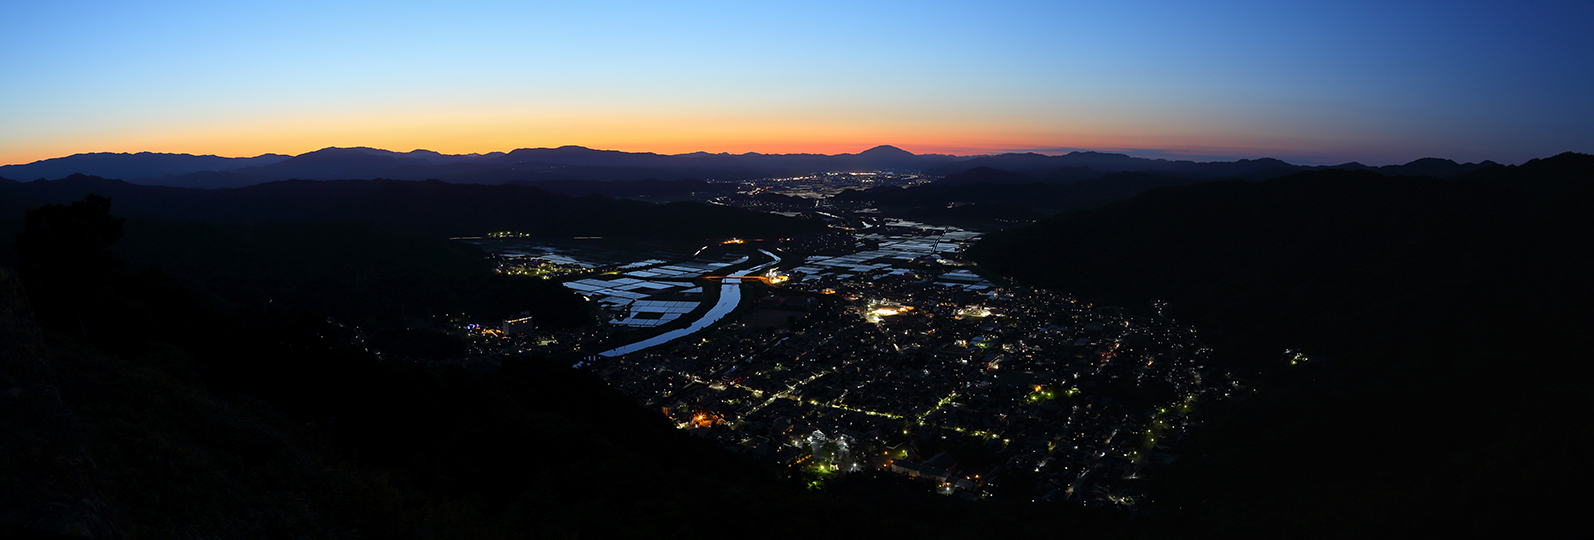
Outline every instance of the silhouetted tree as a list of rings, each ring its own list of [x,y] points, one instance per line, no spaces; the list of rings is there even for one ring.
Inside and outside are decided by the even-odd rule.
[[[122,238],[124,219],[110,216],[111,199],[97,194],[89,194],[82,200],[65,205],[50,204],[28,211],[25,216],[23,232],[16,237],[15,244],[21,272],[35,310],[46,326],[74,325],[87,337],[83,314],[94,298],[102,297],[108,287],[108,276],[120,267],[120,260],[108,248]]]

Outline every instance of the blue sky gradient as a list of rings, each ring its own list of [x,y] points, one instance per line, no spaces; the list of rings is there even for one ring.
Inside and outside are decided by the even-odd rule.
[[[0,18],[0,163],[19,163],[82,152],[299,153],[327,146],[367,146],[462,153],[569,144],[630,151],[851,152],[890,143],[912,151],[969,154],[1031,149],[1084,148],[1165,156],[1274,157],[1298,163],[1399,163],[1426,156],[1514,163],[1567,151],[1594,152],[1594,31],[1594,2],[807,2],[770,5],[742,2],[269,2],[165,2],[155,6],[62,1],[7,3]]]

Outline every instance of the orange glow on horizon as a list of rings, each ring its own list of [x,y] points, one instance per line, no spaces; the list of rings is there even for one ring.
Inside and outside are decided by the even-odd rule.
[[[1107,151],[1110,147],[1080,143],[1059,144],[1023,143],[959,143],[948,139],[914,140],[907,137],[847,140],[785,138],[778,140],[695,140],[654,138],[616,137],[614,141],[550,140],[499,140],[467,137],[427,142],[392,135],[307,141],[302,139],[263,135],[234,137],[200,135],[192,137],[164,137],[136,140],[94,142],[79,140],[69,146],[41,144],[12,149],[0,155],[0,165],[23,164],[82,153],[172,153],[229,157],[250,157],[268,154],[298,155],[329,147],[367,147],[400,152],[427,150],[448,154],[481,154],[527,148],[551,148],[563,146],[580,146],[595,149],[640,153],[679,154],[698,152],[738,154],[854,154],[882,145],[890,145],[915,154],[977,155],[1008,152],[1014,149],[1055,147],[1100,148]]]
[[[159,123],[132,121],[110,128],[102,126],[38,133],[0,150],[0,164],[17,164],[90,152],[153,152],[246,157],[270,153],[297,155],[328,147],[370,147],[402,152],[419,148],[449,154],[504,152],[516,149],[576,145],[595,149],[668,154],[707,153],[824,154],[857,153],[879,145],[892,145],[915,154],[934,153],[965,155],[996,153],[1028,148],[1147,148],[1152,141],[1119,135],[1108,126],[1086,123],[1061,128],[1038,120],[951,114],[936,118],[894,111],[796,110],[773,112],[751,108],[650,110],[637,108],[551,110],[532,107],[463,107],[428,110],[374,106],[366,109],[325,109],[278,116],[260,113]]]
[[[716,118],[688,118],[683,115],[542,115],[526,114],[501,117],[468,111],[400,116],[389,111],[365,111],[315,118],[238,118],[147,128],[136,127],[89,133],[57,132],[0,150],[0,164],[19,164],[89,152],[149,152],[248,157],[270,153],[297,155],[329,147],[369,147],[401,152],[422,149],[448,154],[506,152],[516,149],[573,145],[596,149],[667,154],[692,153],[837,154],[861,152],[879,145],[891,145],[916,154],[978,155],[1052,148],[1083,148],[1104,151],[1139,148],[1163,148],[1193,155],[1288,155],[1292,150],[1247,140],[1231,147],[1214,143],[1225,138],[1217,133],[1204,137],[1171,133],[1160,136],[1131,135],[1090,125],[1070,128],[961,120],[934,123],[891,118],[853,124],[835,119],[811,119],[786,116],[727,115]]]

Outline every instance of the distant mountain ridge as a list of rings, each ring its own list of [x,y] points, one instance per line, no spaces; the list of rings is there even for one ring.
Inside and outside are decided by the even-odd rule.
[[[555,148],[524,148],[508,152],[450,155],[427,150],[400,152],[364,147],[330,147],[294,156],[271,154],[250,158],[225,158],[179,154],[81,154],[18,165],[0,166],[0,177],[22,180],[63,178],[75,174],[127,180],[136,184],[181,187],[238,187],[285,179],[377,179],[417,180],[436,179],[454,183],[498,184],[512,181],[585,180],[675,180],[684,178],[737,180],[822,171],[849,171],[890,169],[919,170],[963,158],[937,154],[918,155],[890,146],[880,146],[855,154],[712,154],[704,152],[672,155],[600,150],[571,145]]]
[[[270,153],[248,158],[229,158],[212,155],[201,155],[145,152],[133,153],[105,153],[75,154],[71,156],[41,160],[27,164],[0,166],[0,176],[29,180],[38,178],[57,179],[76,174],[92,174],[83,171],[110,172],[114,177],[135,179],[162,177],[208,171],[222,171],[270,164],[290,159],[294,156]]]
[[[977,157],[925,171],[932,174],[951,177],[980,167],[1002,171],[1023,173],[1033,178],[1032,182],[1058,181],[1047,177],[1056,176],[1058,171],[1087,169],[1099,174],[1118,172],[1145,172],[1185,178],[1238,178],[1262,180],[1310,170],[1371,170],[1387,176],[1430,176],[1441,178],[1498,165],[1488,160],[1478,163],[1462,163],[1440,158],[1422,158],[1405,164],[1374,167],[1355,162],[1325,166],[1310,166],[1294,165],[1274,158],[1244,159],[1233,161],[1198,162],[1194,161],[1139,158],[1121,154],[1084,151],[1055,156],[1032,153],[1016,153]],[[1063,182],[1091,179],[1076,173],[1062,177]],[[1021,179],[1011,178],[999,183],[1022,183]],[[972,183],[967,180],[959,180],[954,183]]]
[[[593,149],[579,146],[528,148],[481,154],[444,154],[428,150],[401,152],[365,147],[330,147],[294,156],[270,154],[246,158],[153,153],[90,153],[43,160],[26,164],[0,166],[0,177],[22,180],[64,178],[73,174],[122,179],[136,184],[179,187],[230,188],[288,179],[334,180],[351,179],[441,180],[452,183],[491,184],[561,180],[675,180],[689,178],[704,180],[743,180],[824,172],[891,170],[918,171],[937,176],[952,176],[981,167],[1024,175],[1038,182],[1063,183],[1094,179],[1113,172],[1141,172],[1186,178],[1242,178],[1258,180],[1318,169],[1373,170],[1385,175],[1424,175],[1443,177],[1496,165],[1493,161],[1463,163],[1428,157],[1402,165],[1371,167],[1355,162],[1332,166],[1301,166],[1270,158],[1207,162],[1142,158],[1116,153],[1078,151],[1062,155],[1019,153],[977,156],[912,153],[893,146],[882,145],[854,154],[818,154],[706,153],[664,154]],[[1013,176],[1001,183],[1024,183],[1025,179]],[[978,179],[962,178],[956,183],[982,183]]]

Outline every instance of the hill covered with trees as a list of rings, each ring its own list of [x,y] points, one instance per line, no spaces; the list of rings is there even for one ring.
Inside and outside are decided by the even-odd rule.
[[[1227,405],[1213,424],[1196,432],[1198,458],[1182,460],[1179,473],[1165,479],[1167,493],[1186,502],[1187,516],[1214,526],[1239,523],[1288,536],[1343,536],[1368,531],[1421,534],[1441,530],[1551,532],[1577,512],[1575,499],[1546,495],[1594,479],[1580,451],[1594,441],[1594,432],[1576,411],[1591,371],[1582,337],[1594,320],[1587,307],[1594,298],[1588,245],[1594,245],[1594,221],[1585,210],[1594,202],[1594,155],[1565,154],[1512,167],[1492,167],[1440,179],[1429,177],[1386,177],[1371,171],[1319,171],[1259,182],[1235,180],[1153,189],[1118,204],[1048,218],[1029,227],[991,234],[967,253],[990,270],[1027,282],[1131,306],[1166,300],[1174,317],[1200,327],[1224,360],[1256,393]]]
[[[390,180],[280,181],[233,189],[202,189],[136,185],[116,180],[74,175],[58,181],[13,182],[0,180],[0,190],[39,201],[62,204],[94,192],[114,199],[122,214],[181,222],[256,224],[281,221],[322,222],[337,220],[359,221],[388,231],[446,237],[479,235],[497,231],[511,230],[539,236],[599,236],[688,238],[785,236],[824,229],[821,223],[721,206],[686,202],[659,204],[598,196],[570,197],[523,185],[452,184],[438,181],[415,182]]]

